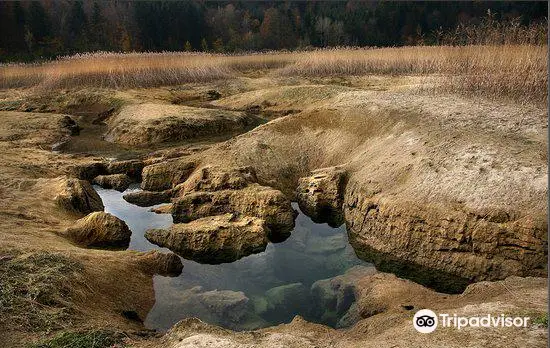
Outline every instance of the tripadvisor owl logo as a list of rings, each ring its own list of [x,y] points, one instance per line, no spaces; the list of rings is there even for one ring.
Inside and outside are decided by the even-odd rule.
[[[417,311],[413,318],[413,325],[416,330],[421,333],[432,333],[438,326],[445,328],[452,328],[460,330],[467,327],[477,328],[482,327],[490,328],[515,327],[528,327],[529,323],[530,317],[516,317],[508,316],[504,314],[496,315],[489,314],[477,316],[460,316],[456,314],[449,314],[441,313],[438,315],[430,309],[424,309]]]
[[[424,333],[431,333],[437,328],[438,324],[438,318],[436,314],[432,311],[428,309],[424,309],[417,311],[413,318],[413,325],[415,329],[419,332]]]

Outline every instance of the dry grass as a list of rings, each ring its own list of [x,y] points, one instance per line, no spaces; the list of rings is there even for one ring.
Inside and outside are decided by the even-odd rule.
[[[545,103],[547,93],[547,46],[527,45],[504,45],[488,46],[471,45],[467,46],[421,46],[374,49],[343,49],[321,50],[300,56],[293,64],[287,66],[279,71],[280,75],[293,76],[331,76],[380,74],[403,75],[440,75],[444,77],[439,87],[449,91],[493,97],[508,97],[518,100],[525,100]]]
[[[66,57],[50,63],[26,65],[7,65],[0,68],[0,88],[9,88],[37,86],[46,91],[53,89],[91,86],[111,88],[153,87],[232,78],[247,70],[264,70],[271,69],[274,76],[302,76],[306,77],[329,76],[357,76],[369,74],[414,75],[440,75],[444,77],[439,87],[448,91],[463,93],[472,93],[489,97],[503,97],[545,103],[547,93],[547,45],[511,45],[425,46],[371,49],[348,48],[328,49],[306,52],[276,52],[242,55],[227,55],[196,53],[133,53],[129,54],[99,53]]]
[[[55,61],[43,64],[28,64],[6,65],[0,68],[0,88],[10,88],[39,86],[45,89],[81,87],[91,86],[113,88],[151,87],[182,84],[193,82],[203,82],[232,77],[235,72],[250,69],[266,69],[279,67],[285,64],[285,54],[253,54],[245,56],[231,56],[200,53],[175,52],[153,53],[130,53],[126,54],[99,52],[101,53],[83,54],[61,58]]]
[[[71,309],[69,284],[71,278],[74,274],[82,271],[82,265],[60,254],[38,253],[26,257],[20,256],[0,255],[0,326],[37,331],[49,331],[65,327],[70,324],[68,320]]]

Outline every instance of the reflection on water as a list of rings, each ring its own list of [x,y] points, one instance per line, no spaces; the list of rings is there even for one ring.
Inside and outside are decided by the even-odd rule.
[[[297,313],[310,320],[333,325],[337,323],[324,319],[327,313],[320,312],[318,306],[320,299],[314,298],[310,289],[316,281],[337,276],[356,265],[373,266],[358,259],[348,242],[345,226],[333,228],[325,224],[317,224],[299,211],[291,237],[281,243],[268,245],[265,252],[248,256],[235,262],[215,265],[200,264],[189,260],[183,260],[184,266],[182,274],[175,278],[155,276],[154,281],[156,303],[146,318],[145,325],[150,328],[167,329],[180,320],[187,317],[198,317],[207,322],[238,330],[258,328],[291,321]],[[137,207],[124,201],[120,192],[96,188],[104,203],[106,211],[124,220],[132,230],[131,249],[140,250],[160,249],[144,239],[144,232],[150,228],[168,227],[172,222],[171,215],[160,215],[150,212],[150,208]]]
[[[150,211],[151,207],[141,207],[128,203],[121,197],[127,193],[139,190],[139,185],[133,184],[123,193],[110,189],[104,189],[95,185],[93,186],[100,196],[105,206],[105,211],[125,221],[132,232],[129,249],[141,251],[145,251],[155,249],[164,250],[168,250],[157,246],[148,242],[144,235],[145,231],[152,228],[166,228],[172,224],[172,217],[168,214],[157,214]]]

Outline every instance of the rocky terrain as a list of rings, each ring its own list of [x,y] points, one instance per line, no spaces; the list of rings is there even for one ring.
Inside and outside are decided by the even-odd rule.
[[[259,118],[239,112],[191,107],[180,105],[143,103],[143,104],[124,106],[116,115],[107,120],[109,129],[105,136],[106,140],[129,145],[146,146],[160,143],[181,141],[210,136],[220,137],[226,134],[232,134],[250,128],[262,122]]]
[[[110,327],[128,333],[129,344],[140,347],[266,347],[473,346],[539,346],[547,340],[545,329],[534,324],[522,329],[437,330],[433,335],[419,335],[410,324],[416,308],[471,314],[507,312],[539,317],[547,310],[547,166],[546,111],[542,107],[419,92],[416,78],[387,79],[350,78],[344,87],[327,80],[275,79],[261,77],[237,79],[229,85],[190,86],[191,93],[203,94],[205,89],[220,90],[221,99],[202,105],[177,105],[166,102],[174,96],[165,89],[93,92],[86,103],[80,92],[69,92],[51,101],[27,91],[25,106],[11,92],[2,94],[0,108],[18,111],[0,111],[1,209],[5,229],[0,230],[0,266],[8,270],[24,264],[31,280],[49,268],[36,267],[36,255],[57,255],[47,260],[48,267],[66,270],[46,274],[49,283],[60,284],[51,292],[40,282],[18,294],[21,285],[12,280],[5,287],[12,291],[0,320],[4,346],[16,346],[47,337],[49,332]],[[132,182],[139,182],[143,190],[125,194],[124,199],[141,207],[167,203],[156,211],[173,214],[173,227],[147,231],[148,239],[181,255],[205,262],[226,262],[264,250],[268,243],[285,240],[294,227],[293,200],[316,221],[346,226],[351,244],[360,258],[374,263],[378,271],[355,268],[336,278],[319,281],[309,290],[294,283],[270,293],[272,303],[260,303],[237,294],[193,288],[180,300],[189,302],[190,314],[208,311],[239,315],[241,307],[258,306],[272,311],[279,295],[300,298],[310,290],[323,305],[319,315],[331,320],[338,330],[296,318],[292,323],[255,331],[237,333],[188,318],[160,338],[143,331],[143,321],[154,304],[153,274],[176,275],[182,270],[181,260],[172,253],[109,250],[127,245],[129,236],[125,223],[102,211],[104,206],[91,184],[123,190]],[[105,138],[96,139],[102,152],[86,155],[77,140],[90,139],[101,129]],[[22,317],[19,311],[38,313],[35,322],[26,323],[9,319]],[[31,291],[47,293],[48,297],[24,300]],[[87,116],[74,105],[88,106],[94,116]],[[60,143],[73,145],[56,151],[51,147]],[[258,319],[241,316],[234,320],[251,321]],[[227,299],[227,306],[218,307],[220,298]],[[267,118],[271,121],[248,131]]]

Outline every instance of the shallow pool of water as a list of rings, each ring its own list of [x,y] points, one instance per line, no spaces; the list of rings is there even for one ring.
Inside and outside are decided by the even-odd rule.
[[[334,325],[338,319],[324,312],[310,288],[316,281],[340,275],[353,266],[362,265],[369,268],[373,266],[357,258],[353,248],[349,245],[345,225],[335,229],[325,224],[317,224],[299,210],[297,204],[292,205],[299,213],[296,219],[296,226],[289,238],[281,243],[269,244],[264,252],[245,257],[235,262],[215,265],[200,264],[193,261],[182,259],[184,266],[182,274],[177,277],[154,276],[156,302],[144,322],[147,327],[157,329],[167,329],[180,320],[187,317],[197,317],[207,322],[238,330],[251,329],[289,322],[298,314],[313,321]],[[165,228],[172,224],[171,215],[150,213],[150,208],[138,207],[124,201],[120,192],[95,187],[103,201],[106,211],[124,220],[133,232],[129,249],[144,251],[154,249],[168,250],[149,243],[143,235],[148,228]],[[134,187],[125,192],[138,189]]]

